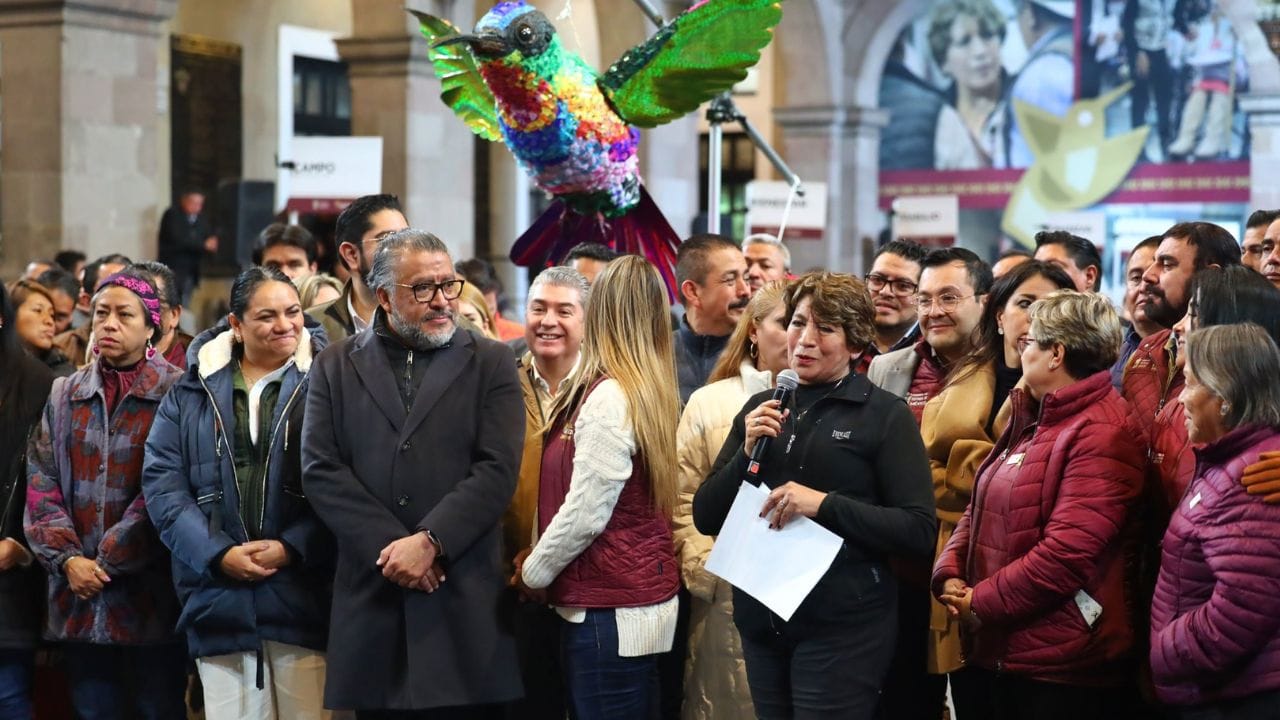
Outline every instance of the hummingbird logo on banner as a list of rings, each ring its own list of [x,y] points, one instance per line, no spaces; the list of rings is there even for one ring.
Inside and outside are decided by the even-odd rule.
[[[1108,106],[1129,92],[1132,83],[1127,83],[1104,95],[1074,103],[1062,118],[1017,100],[1014,107],[1019,126],[1036,159],[1014,186],[1002,220],[1001,230],[1027,247],[1034,247],[1034,236],[1047,214],[1086,208],[1102,200],[1122,183],[1140,156],[1150,129],[1146,125],[1112,138],[1105,137],[1105,113]]]

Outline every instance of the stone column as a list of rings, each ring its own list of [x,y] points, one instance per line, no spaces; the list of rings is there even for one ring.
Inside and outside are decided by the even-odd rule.
[[[440,85],[428,60],[425,41],[418,30],[417,22],[405,10],[403,0],[353,0],[353,37],[337,40],[339,54],[348,63],[352,95],[352,135],[383,137],[383,191],[399,195],[410,224],[432,232],[444,240],[457,260],[473,256],[475,245],[475,136],[440,99]],[[447,19],[465,30],[474,24],[474,3],[470,0],[435,0],[422,9]]]
[[[1251,141],[1250,166],[1250,201],[1248,210],[1280,208],[1280,184],[1276,183],[1272,174],[1280,162],[1280,95],[1250,95],[1239,97],[1240,106],[1247,114]]]
[[[820,181],[828,184],[828,229],[823,243],[795,242],[790,244],[793,270],[800,271],[819,266],[835,271],[863,273],[871,260],[864,240],[878,233],[878,151],[880,130],[888,123],[888,112],[879,109],[844,106],[802,106],[775,109],[774,115],[782,136],[781,154],[804,182]]]
[[[161,76],[158,60],[167,44],[165,24],[175,11],[177,0],[87,0],[32,3],[21,0],[0,0],[0,65],[5,99],[0,127],[0,271],[10,278],[29,258],[51,256],[62,247],[82,250],[91,258],[109,252],[121,252],[136,258],[154,258],[157,221],[169,197],[167,171],[159,161],[168,114],[167,99],[168,76]]]

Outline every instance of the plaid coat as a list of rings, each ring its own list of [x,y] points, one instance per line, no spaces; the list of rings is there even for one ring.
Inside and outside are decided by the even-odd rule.
[[[56,380],[39,425],[29,444],[25,529],[33,553],[48,571],[48,617],[44,636],[50,639],[107,644],[153,644],[174,641],[178,605],[170,576],[169,557],[148,516],[141,490],[144,446],[161,399],[182,373],[158,354],[149,360],[108,421],[98,360],[68,377]],[[61,566],[74,555],[94,559],[112,579],[102,592],[87,601],[73,595]]]

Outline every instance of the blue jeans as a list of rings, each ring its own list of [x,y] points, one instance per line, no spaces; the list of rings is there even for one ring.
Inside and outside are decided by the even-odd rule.
[[[34,649],[0,649],[0,720],[31,720],[33,712],[31,699],[34,656]]]
[[[153,646],[98,645],[83,643],[68,643],[62,646],[71,688],[71,701],[78,720],[167,720],[186,718],[185,695],[187,676],[187,659],[185,649],[181,643]]]
[[[570,717],[574,720],[647,720],[651,717],[658,693],[657,656],[623,657],[618,656],[618,636],[614,609],[590,609],[583,624],[563,622],[561,634],[562,670],[569,697]]]

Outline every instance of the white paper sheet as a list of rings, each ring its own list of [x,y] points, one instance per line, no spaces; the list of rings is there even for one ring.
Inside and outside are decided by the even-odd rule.
[[[768,489],[744,481],[741,486],[707,561],[707,570],[755,598],[784,620],[788,620],[830,567],[842,544],[841,538],[808,518],[795,516],[780,530],[770,529],[768,520],[758,516],[769,494]]]

